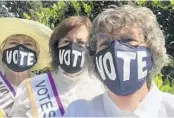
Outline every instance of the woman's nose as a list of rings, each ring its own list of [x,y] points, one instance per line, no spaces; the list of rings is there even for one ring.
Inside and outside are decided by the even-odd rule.
[[[71,42],[77,43],[75,42],[77,42],[75,38],[71,38],[70,41]]]
[[[73,42],[76,42],[76,36],[73,35],[68,38]]]
[[[25,41],[24,40],[20,40],[19,42],[18,40],[18,44],[24,44]]]

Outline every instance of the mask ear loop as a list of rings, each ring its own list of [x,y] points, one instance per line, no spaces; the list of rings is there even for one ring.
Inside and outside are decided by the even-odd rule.
[[[87,45],[87,49],[89,53],[89,54],[92,58],[95,54],[96,52],[96,38],[95,40],[96,36],[94,36],[90,38]]]
[[[56,44],[56,46],[55,51],[59,53],[59,40],[58,40]],[[58,59],[57,57],[58,63],[59,64],[57,64],[59,68],[60,63],[59,58],[59,54],[58,55]]]

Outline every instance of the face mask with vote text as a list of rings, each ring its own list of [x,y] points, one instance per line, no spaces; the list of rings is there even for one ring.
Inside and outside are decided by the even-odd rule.
[[[64,71],[68,73],[74,73],[78,72],[83,69],[84,65],[85,57],[85,49],[81,47],[77,44],[72,42],[72,43],[69,44],[65,46],[58,48],[59,52],[58,50],[59,54],[59,64]]]
[[[8,68],[16,72],[22,72],[29,69],[34,66],[37,62],[37,56],[36,52],[28,48],[21,44],[20,44],[16,46],[15,47],[4,50],[2,60],[6,65]]]
[[[148,72],[152,69],[153,61],[151,52],[145,47],[141,46],[135,47],[117,40],[113,41],[112,41],[110,46],[105,49],[98,52],[95,56],[95,63],[96,71],[99,75],[101,80],[107,88],[117,95],[122,95],[124,96],[129,95],[135,92],[142,87],[146,79]]]

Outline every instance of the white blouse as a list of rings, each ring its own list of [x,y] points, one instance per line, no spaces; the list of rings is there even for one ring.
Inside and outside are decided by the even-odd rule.
[[[58,91],[60,99],[61,99],[64,108],[66,111],[67,106],[73,101],[79,99],[84,99],[89,100],[100,94],[104,93],[104,87],[101,82],[94,77],[91,77],[88,72],[89,71],[86,71],[79,75],[75,77],[70,77],[64,74],[63,71],[59,70],[60,71],[54,71],[51,73],[55,83],[57,91]],[[30,102],[28,89],[27,89],[25,81],[17,88],[17,93],[16,95],[14,104],[9,114],[9,116],[16,117],[32,117],[31,102]],[[38,78],[39,80],[39,75]]]
[[[133,112],[130,112],[122,110],[114,103],[110,97],[107,92],[105,94],[99,95],[94,98],[91,100],[78,100],[71,103],[67,109],[66,113],[65,113],[64,117],[142,117],[146,118],[157,117],[174,117],[174,95],[167,93],[162,92],[155,86],[157,85],[153,85],[150,91],[146,97],[145,98]]]

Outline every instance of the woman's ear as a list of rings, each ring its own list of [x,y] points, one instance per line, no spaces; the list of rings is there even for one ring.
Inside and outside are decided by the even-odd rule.
[[[0,46],[0,58],[2,61],[3,54],[4,49],[5,51],[5,47],[6,45],[7,39],[1,43]]]
[[[40,52],[40,50],[36,49],[37,58],[39,58]]]

